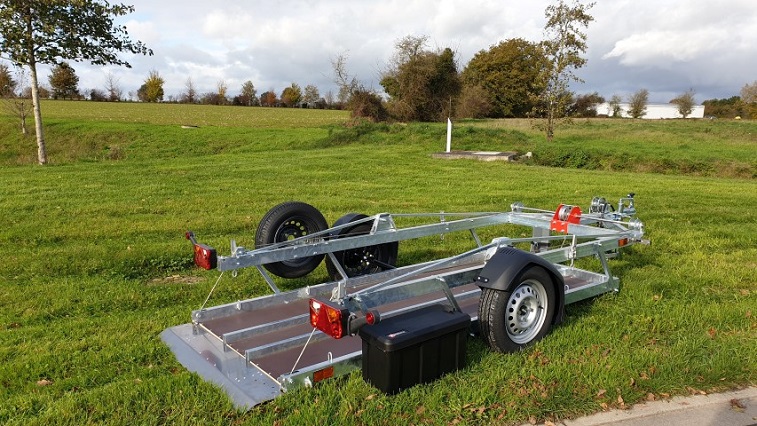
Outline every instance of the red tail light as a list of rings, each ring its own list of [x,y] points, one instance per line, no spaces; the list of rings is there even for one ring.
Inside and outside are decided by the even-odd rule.
[[[215,269],[217,266],[217,254],[215,249],[209,246],[197,242],[192,231],[187,231],[186,238],[192,242],[194,250],[194,262],[197,266],[207,270]]]
[[[326,302],[318,301],[314,299],[310,299],[310,322],[312,326],[336,339],[339,339],[347,334],[349,311],[337,305]]]
[[[207,270],[215,269],[217,265],[217,257],[216,250],[206,245],[200,244],[195,244],[194,247],[194,261],[197,266],[203,268]]]

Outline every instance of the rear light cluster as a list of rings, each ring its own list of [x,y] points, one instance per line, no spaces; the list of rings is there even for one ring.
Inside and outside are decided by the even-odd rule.
[[[310,299],[310,322],[312,326],[336,339],[343,337],[348,326],[349,311],[345,309],[327,302],[318,301],[314,299]]]
[[[215,249],[207,245],[198,243],[192,231],[187,231],[186,238],[192,242],[194,250],[194,262],[197,266],[207,270],[215,269],[217,266],[217,254]]]
[[[310,309],[310,322],[313,327],[336,339],[340,339],[346,335],[354,334],[364,325],[371,325],[380,322],[380,316],[378,311],[370,311],[363,317],[357,317],[351,314],[349,310],[331,302],[323,302],[311,298],[309,303]]]

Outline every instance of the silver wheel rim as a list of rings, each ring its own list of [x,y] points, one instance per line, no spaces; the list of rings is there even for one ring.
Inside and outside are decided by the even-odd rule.
[[[506,321],[506,326],[508,337],[515,343],[521,345],[526,344],[534,339],[542,328],[546,319],[547,307],[548,301],[546,291],[542,283],[534,280],[527,280],[520,284],[511,294],[507,304]]]

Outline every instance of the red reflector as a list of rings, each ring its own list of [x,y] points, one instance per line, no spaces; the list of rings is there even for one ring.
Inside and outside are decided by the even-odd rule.
[[[330,378],[334,376],[334,366],[330,366],[326,368],[321,370],[315,371],[313,377],[313,383],[317,383],[323,380]]]
[[[216,250],[213,248],[203,244],[194,244],[194,262],[197,266],[207,270],[215,269],[217,265],[217,257]]]
[[[369,311],[366,315],[366,321],[368,325],[372,325],[375,324],[376,320],[376,317],[373,312]]]
[[[621,247],[622,247],[628,244],[628,240],[627,238],[623,238],[618,240],[618,246]]]
[[[321,302],[314,299],[310,299],[310,322],[312,326],[336,339],[339,339],[344,336],[347,328],[347,320],[349,316],[349,311],[338,306],[327,302]]]

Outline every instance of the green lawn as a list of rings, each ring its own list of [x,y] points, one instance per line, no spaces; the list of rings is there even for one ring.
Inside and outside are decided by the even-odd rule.
[[[556,144],[547,146],[528,121],[512,120],[456,123],[453,149],[533,151],[532,164],[433,159],[431,154],[444,148],[445,124],[422,124],[343,127],[345,112],[169,105],[46,102],[43,106],[52,165],[34,166],[34,139],[17,137],[14,120],[0,117],[0,210],[5,221],[0,230],[0,423],[15,424],[412,424],[520,424],[532,418],[554,420],[673,395],[718,391],[757,384],[757,181],[757,124],[753,121],[656,121],[606,120],[577,121],[558,130]],[[633,247],[612,265],[623,286],[621,293],[569,306],[567,321],[530,350],[510,355],[490,353],[478,339],[469,344],[467,367],[434,383],[415,387],[392,397],[381,395],[355,374],[292,393],[247,412],[237,412],[223,393],[184,369],[158,337],[162,329],[190,321],[189,314],[203,303],[218,275],[191,267],[191,248],[182,235],[187,228],[226,254],[230,238],[251,248],[258,219],[272,206],[286,200],[301,200],[317,206],[331,223],[346,212],[505,211],[513,201],[553,210],[560,202],[586,207],[593,196],[616,198],[635,191],[637,206],[652,245]],[[236,278],[224,277],[209,303],[217,304],[266,294],[265,282],[252,271],[244,271]],[[453,254],[468,246],[467,237],[455,235],[400,245],[401,264],[440,254]],[[540,166],[537,160],[581,151],[589,164],[569,161],[560,168]],[[286,289],[327,279],[323,265],[306,279],[282,284]]]

